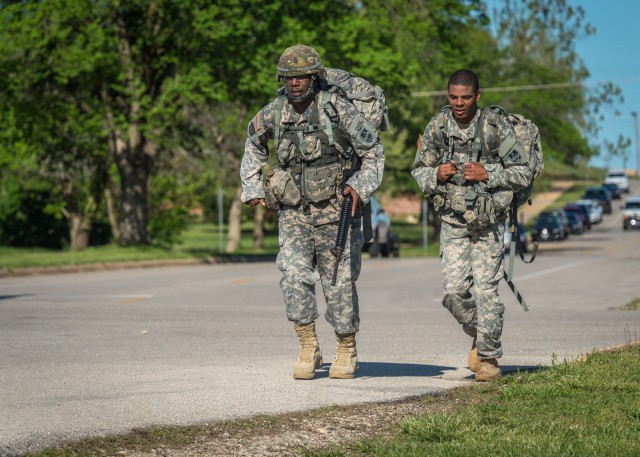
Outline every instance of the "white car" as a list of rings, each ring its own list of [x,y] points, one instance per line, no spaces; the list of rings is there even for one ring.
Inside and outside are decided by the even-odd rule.
[[[614,184],[617,186],[621,193],[629,193],[630,187],[629,180],[624,170],[612,170],[614,169],[608,171],[608,173],[604,181],[605,184]]]
[[[625,203],[623,207],[623,229],[627,230],[631,228],[640,228],[640,197],[629,197],[625,199]]]
[[[603,209],[601,205],[597,201],[589,199],[582,199],[575,202],[577,204],[581,204],[589,206],[589,219],[592,224],[597,224],[602,222],[603,213]]]

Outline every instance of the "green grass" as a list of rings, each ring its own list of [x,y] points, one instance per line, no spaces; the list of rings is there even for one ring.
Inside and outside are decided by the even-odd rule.
[[[33,267],[75,266],[93,264],[103,264],[121,262],[171,260],[182,259],[207,259],[213,257],[230,257],[220,252],[218,240],[219,236],[218,226],[212,224],[202,223],[200,224],[191,224],[183,234],[182,241],[171,248],[166,248],[153,246],[131,247],[124,248],[114,245],[108,245],[91,247],[75,252],[68,250],[58,250],[39,248],[19,248],[0,246],[0,268],[8,270]],[[241,244],[234,256],[266,256],[273,255],[277,252],[278,244],[277,232],[272,228],[267,231],[265,238],[265,246],[262,250],[253,248],[252,227],[248,225],[242,227],[242,235]],[[226,230],[223,234],[223,243],[226,242]]]
[[[634,311],[640,310],[640,298],[634,298],[621,309],[627,310]]]
[[[547,208],[547,209],[551,210],[560,208],[564,206],[569,203],[572,203],[578,200],[582,199],[586,189],[589,187],[596,186],[596,182],[590,181],[581,181],[575,183]]]
[[[424,238],[423,227],[421,223],[415,224],[400,220],[393,220],[391,226],[391,231],[399,237],[401,245],[400,254],[401,257],[439,256],[439,243],[434,234],[432,227],[429,227],[426,240],[427,242],[426,251],[424,244]]]
[[[640,456],[640,346],[636,345],[616,352],[595,352],[581,362],[561,363],[539,371],[508,376],[487,386],[473,385],[476,395],[488,397],[490,401],[465,407],[453,413],[408,418],[402,422],[395,436],[386,440],[373,438],[351,446],[333,449],[318,453],[308,452],[308,456],[351,455],[394,456],[560,456]]]

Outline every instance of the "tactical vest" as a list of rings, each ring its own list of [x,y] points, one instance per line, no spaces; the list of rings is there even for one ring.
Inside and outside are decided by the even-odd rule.
[[[298,125],[294,122],[281,122],[282,109],[287,96],[281,93],[276,100],[273,110],[274,140],[280,167],[290,172],[301,191],[303,206],[307,207],[309,202],[315,203],[328,200],[339,194],[343,170],[350,160],[354,152],[352,145],[344,136],[338,126],[338,113],[330,101],[332,93],[327,91],[319,91],[306,125]]]
[[[495,113],[482,110],[477,121],[475,133],[473,139],[464,143],[455,143],[454,139],[446,136],[444,131],[446,111],[451,107],[445,106],[436,120],[435,128],[434,143],[441,152],[442,159],[437,165],[455,160],[459,172],[444,184],[438,184],[438,193],[441,198],[434,198],[434,204],[438,210],[442,208],[451,210],[456,213],[462,214],[468,223],[478,222],[483,224],[495,222],[495,215],[504,212],[508,209],[512,199],[512,192],[507,189],[489,189],[486,182],[467,182],[463,176],[464,163],[479,162],[484,159],[485,163],[500,163],[501,151],[506,148],[511,149],[513,144],[499,144],[498,135],[489,134],[484,141],[482,131],[486,123],[486,129],[497,131],[499,118]]]

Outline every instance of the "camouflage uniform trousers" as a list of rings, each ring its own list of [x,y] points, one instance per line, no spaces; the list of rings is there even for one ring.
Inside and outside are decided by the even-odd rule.
[[[464,331],[471,336],[477,336],[477,345],[478,353],[481,358],[498,358],[502,356],[501,336],[503,327],[504,306],[498,292],[499,283],[503,276],[503,239],[505,220],[499,220],[494,224],[476,233],[470,233],[467,226],[443,222],[440,237],[442,274],[444,290],[443,304],[463,327]],[[470,293],[473,285],[475,294]]]
[[[301,324],[309,323],[318,319],[318,313],[315,287],[320,278],[327,306],[325,317],[338,334],[354,333],[359,330],[359,308],[356,281],[360,275],[363,240],[360,217],[353,218],[344,252],[341,258],[335,286],[331,284],[336,257],[330,252],[335,246],[338,225],[338,221],[320,224],[313,224],[313,217],[294,210],[279,211],[279,253],[277,257],[277,265],[282,273],[280,284],[286,307],[286,313],[289,320]]]

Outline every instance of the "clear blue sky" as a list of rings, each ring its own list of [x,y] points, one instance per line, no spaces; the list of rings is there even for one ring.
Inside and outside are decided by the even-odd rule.
[[[640,166],[638,162],[634,120],[631,114],[632,110],[640,114],[640,2],[636,0],[571,0],[570,4],[582,6],[585,11],[586,20],[596,28],[596,33],[577,42],[576,49],[591,74],[587,82],[610,81],[621,87],[625,101],[618,109],[621,115],[615,116],[614,110],[605,110],[599,140],[606,139],[611,142],[615,142],[620,134],[630,138],[632,142],[626,167],[637,170]],[[611,166],[621,168],[623,164],[622,158],[611,161]],[[601,157],[591,161],[597,165],[603,165],[604,161]]]

